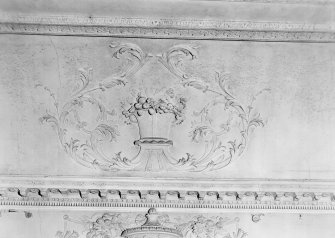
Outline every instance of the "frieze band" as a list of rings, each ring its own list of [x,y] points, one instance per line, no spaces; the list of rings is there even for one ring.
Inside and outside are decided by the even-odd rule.
[[[82,16],[59,16],[45,17],[26,15],[17,16],[5,15],[0,15],[0,33],[5,34],[26,34],[49,35],[98,36],[127,37],[152,38],[179,39],[196,39],[219,40],[233,40],[291,42],[335,42],[335,34],[333,26],[321,24],[304,24],[277,22],[254,22],[188,19],[171,19],[129,18],[122,18]]]

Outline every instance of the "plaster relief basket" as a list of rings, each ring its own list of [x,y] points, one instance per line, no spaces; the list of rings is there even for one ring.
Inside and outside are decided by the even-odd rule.
[[[160,224],[159,219],[159,215],[154,208],[151,208],[146,215],[146,221],[142,226],[134,228],[127,229],[122,232],[121,236],[125,238],[180,238],[184,237],[182,235],[177,229],[165,227]]]
[[[175,119],[174,114],[170,113],[159,114],[157,113],[153,115],[147,113],[141,116],[137,116],[138,126],[139,126],[140,140],[143,144],[144,141],[150,142],[163,143],[173,144],[171,140],[169,140],[170,129],[171,125]]]
[[[171,164],[171,158],[169,158],[167,150],[173,144],[172,140],[169,140],[170,129],[171,125],[175,119],[174,114],[170,113],[166,113],[162,114],[157,113],[151,116],[147,113],[141,116],[137,116],[138,128],[139,126],[140,139],[135,141],[134,144],[141,147],[140,151],[136,159],[138,165],[134,170],[147,171],[156,171],[156,172],[168,169],[172,169]]]
[[[140,139],[135,141],[134,144],[140,146],[140,151],[136,158],[132,162],[136,165],[133,170],[144,171],[152,171],[173,170],[174,161],[169,154],[169,147],[173,145],[173,141],[169,139],[171,126],[174,123],[182,121],[182,111],[185,107],[185,104],[183,100],[179,100],[179,104],[175,105],[162,99],[156,101],[151,98],[147,98],[139,96],[134,104],[127,110],[122,113],[132,122],[137,124],[139,129]]]

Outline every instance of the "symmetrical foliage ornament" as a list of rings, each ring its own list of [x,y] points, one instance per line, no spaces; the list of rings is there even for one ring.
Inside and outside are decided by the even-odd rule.
[[[269,90],[264,88],[253,98],[249,106],[245,107],[230,91],[228,87],[230,76],[227,72],[216,72],[213,79],[200,77],[186,72],[184,66],[185,58],[191,61],[198,58],[198,46],[192,45],[175,45],[162,54],[155,56],[146,53],[138,46],[132,43],[126,43],[120,44],[114,43],[109,46],[114,49],[113,57],[123,62],[122,71],[117,73],[94,85],[92,75],[92,69],[79,69],[80,85],[61,107],[54,93],[48,88],[39,84],[54,100],[55,114],[48,113],[40,118],[40,122],[48,122],[54,125],[57,131],[60,142],[66,152],[79,163],[87,167],[101,169],[107,171],[129,170],[142,171],[192,171],[217,170],[226,166],[236,157],[240,156],[247,146],[250,134],[254,128],[265,125],[260,114],[254,111],[253,104],[257,96]],[[171,130],[178,130],[178,126],[185,123],[186,119],[190,125],[188,132],[191,144],[199,144],[199,148],[203,148],[203,152],[196,154],[192,151],[187,151],[181,158],[173,152],[173,147],[178,147],[171,136]],[[153,86],[153,81],[145,82],[136,78],[138,72],[145,66],[153,62],[158,62],[178,81],[158,83]],[[117,139],[122,137],[119,129],[128,126],[137,126],[140,136],[133,142],[138,151],[133,155],[125,155],[120,151],[112,153],[105,148],[116,148]],[[99,95],[107,91],[120,97],[119,105],[114,102],[112,110],[108,110],[104,103],[100,99]],[[201,108],[191,92],[197,91],[204,97]]]
[[[83,217],[75,219],[65,215],[64,218],[65,225],[64,231],[58,231],[55,237],[70,238],[74,238],[79,237],[77,232],[67,229],[71,223],[75,223],[83,225],[85,229],[85,238],[144,238],[156,238],[160,237],[169,238],[182,238],[180,237],[190,238],[245,238],[248,234],[242,230],[239,225],[239,218],[233,218],[217,216],[215,217],[206,217],[202,215],[199,215],[192,218],[187,218],[176,215],[161,214],[157,213],[156,209],[151,208],[146,215],[141,214],[121,213],[111,213],[97,214],[90,217]]]

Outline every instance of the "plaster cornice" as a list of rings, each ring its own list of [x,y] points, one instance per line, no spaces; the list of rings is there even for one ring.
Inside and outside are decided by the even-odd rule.
[[[245,179],[235,180],[198,180],[196,186],[191,180],[175,179],[142,179],[120,178],[90,179],[62,177],[26,177],[2,176],[0,180],[0,207],[34,208],[43,209],[62,209],[70,207],[80,209],[102,209],[113,208],[118,209],[152,207],[158,207],[166,209],[204,209],[215,212],[219,209],[238,211],[252,210],[292,212],[296,211],[307,212],[320,211],[329,213],[335,211],[335,181],[309,180],[249,180]]]
[[[71,16],[46,16],[24,15],[16,15],[2,14],[0,17],[0,33],[5,34],[22,34],[45,35],[91,36],[110,37],[160,38],[161,39],[187,39],[210,40],[230,40],[253,41],[295,42],[335,42],[335,30],[333,24],[309,24],[282,22],[262,22],[240,21],[229,21],[210,19],[181,19],[173,18],[169,19],[153,18],[129,18],[107,17],[91,17],[75,15]]]

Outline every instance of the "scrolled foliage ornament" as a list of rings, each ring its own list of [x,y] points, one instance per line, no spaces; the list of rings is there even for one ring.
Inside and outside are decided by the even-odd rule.
[[[61,144],[65,151],[75,160],[83,166],[112,172],[121,171],[148,171],[152,172],[171,171],[185,171],[194,172],[220,170],[230,164],[233,159],[241,156],[247,146],[252,132],[255,128],[265,126],[261,114],[255,111],[253,104],[257,97],[270,90],[264,89],[254,96],[248,106],[244,106],[236,96],[229,89],[230,74],[226,72],[215,72],[213,77],[205,78],[185,72],[185,61],[191,62],[199,57],[198,50],[199,46],[182,44],[174,46],[157,56],[146,53],[137,45],[132,43],[114,43],[109,46],[114,50],[113,58],[126,62],[121,71],[99,82],[94,84],[92,69],[80,69],[78,84],[74,93],[62,103],[58,102],[56,94],[41,84],[35,85],[49,94],[54,103],[55,113],[48,112],[40,118],[40,122],[52,124],[56,130]],[[152,86],[153,81],[141,84],[136,81],[136,74],[149,62],[157,62],[168,69],[169,76],[173,75],[177,82],[164,82],[165,78]],[[111,150],[113,154],[105,151],[107,143],[115,148],[123,130],[130,125],[138,127],[139,138],[132,142],[136,147],[137,152],[132,155],[124,155],[124,152]],[[178,147],[171,135],[171,130],[178,130],[178,126],[185,128],[186,114],[194,120],[187,124],[191,147],[197,145],[198,152],[187,151],[182,154],[176,155],[173,147]],[[121,107],[113,105],[114,109],[110,111],[99,95],[116,93],[116,89],[121,92],[121,97],[127,97],[121,100]],[[188,90],[198,91],[204,100],[195,105],[197,99],[187,94]],[[145,88],[135,96],[130,92],[139,86]],[[111,114],[115,119],[118,115],[124,122],[110,120]],[[147,93],[149,87],[156,87],[154,91],[159,93]],[[106,101],[110,105],[114,101]]]

